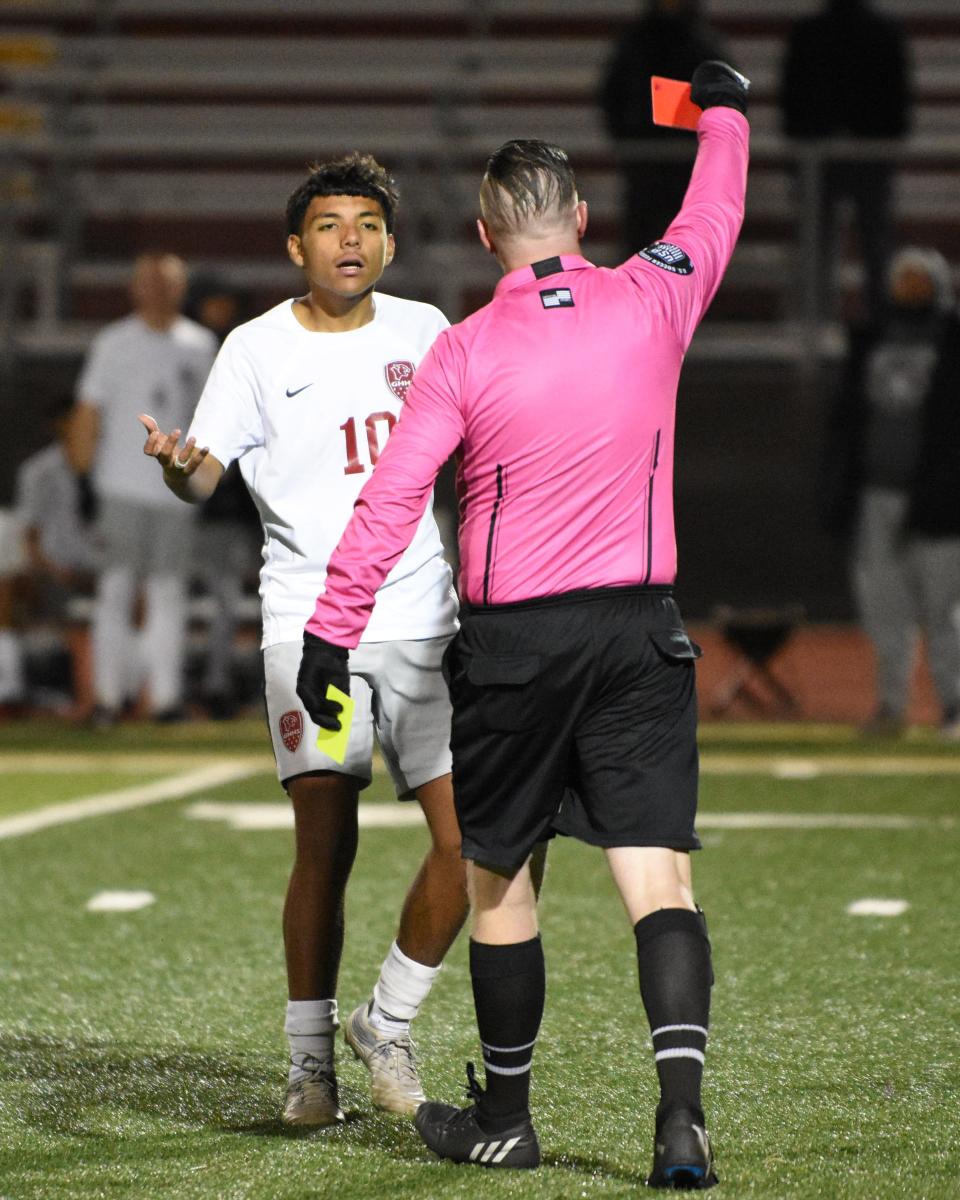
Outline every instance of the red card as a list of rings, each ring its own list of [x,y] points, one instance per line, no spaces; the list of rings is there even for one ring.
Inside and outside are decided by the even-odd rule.
[[[652,76],[651,81],[651,89],[654,124],[692,130],[696,129],[703,110],[690,99],[691,87],[689,83],[657,76]]]

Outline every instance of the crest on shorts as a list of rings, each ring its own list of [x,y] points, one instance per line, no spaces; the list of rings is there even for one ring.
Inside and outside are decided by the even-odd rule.
[[[387,364],[384,369],[386,381],[392,392],[401,403],[405,400],[407,391],[414,378],[414,367],[412,362],[404,360],[399,360]]]
[[[290,710],[281,715],[279,719],[279,731],[284,745],[288,751],[292,753],[296,751],[302,739],[304,727],[303,713],[299,710]]]

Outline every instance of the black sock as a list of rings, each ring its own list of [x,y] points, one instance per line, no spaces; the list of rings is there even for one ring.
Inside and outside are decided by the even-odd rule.
[[[540,935],[528,941],[503,946],[470,941],[470,967],[477,1020],[486,1071],[486,1091],[477,1108],[478,1124],[488,1133],[500,1132],[529,1114],[529,1087],[533,1050],[543,1014],[545,994],[545,967]]]
[[[635,925],[641,995],[650,1025],[661,1093],[658,1118],[677,1107],[692,1109],[702,1121],[701,1085],[709,1019],[710,991],[712,976],[710,945],[702,913],[677,908],[654,911]]]

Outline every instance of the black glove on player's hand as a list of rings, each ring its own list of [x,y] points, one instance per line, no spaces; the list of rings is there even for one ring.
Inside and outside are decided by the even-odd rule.
[[[332,684],[349,696],[348,649],[330,643],[305,631],[303,654],[298,674],[296,691],[314,723],[325,730],[338,731],[341,727],[339,716],[342,710],[341,703],[326,698],[327,687]]]
[[[691,82],[691,100],[703,110],[717,106],[730,106],[746,116],[750,81],[727,64],[717,60],[709,60],[700,64],[694,71]]]

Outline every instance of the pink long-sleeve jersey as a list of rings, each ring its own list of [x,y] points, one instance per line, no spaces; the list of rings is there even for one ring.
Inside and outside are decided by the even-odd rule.
[[[662,240],[613,270],[596,268],[578,255],[552,258],[512,271],[500,281],[490,304],[440,335],[420,365],[399,421],[328,565],[326,586],[306,629],[334,643],[354,647],[367,622],[377,589],[408,543],[419,523],[440,466],[456,451],[459,459],[461,598],[468,603],[496,605],[577,590],[673,582],[677,571],[672,492],[676,391],[683,356],[730,260],[743,218],[749,125],[735,109],[717,106],[700,117],[698,155],[682,208]]]

